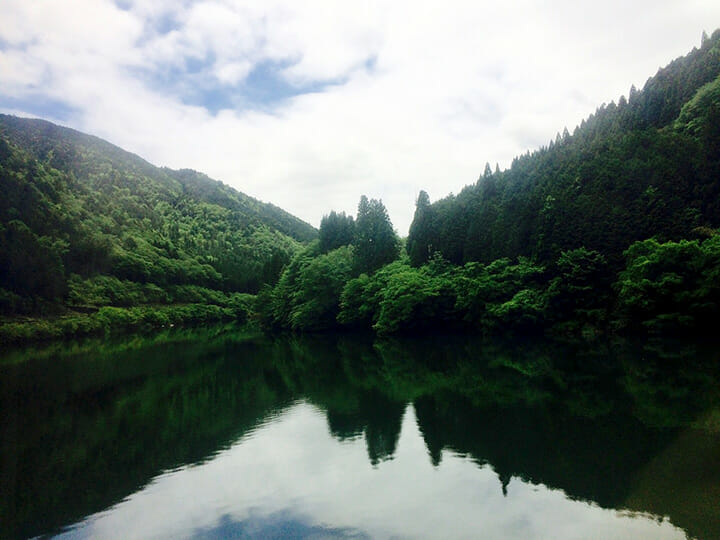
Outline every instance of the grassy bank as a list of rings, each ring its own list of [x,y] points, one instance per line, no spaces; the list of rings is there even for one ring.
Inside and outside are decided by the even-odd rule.
[[[50,318],[20,317],[8,318],[0,322],[0,343],[5,344],[49,340],[93,335],[141,332],[176,326],[190,326],[229,321],[246,322],[248,314],[247,305],[222,306],[210,304],[188,303],[175,305],[147,305],[131,307],[120,307],[106,306],[89,313],[70,311],[62,315]]]

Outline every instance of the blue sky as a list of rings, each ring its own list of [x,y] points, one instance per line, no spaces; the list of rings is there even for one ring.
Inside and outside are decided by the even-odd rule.
[[[485,2],[452,0],[445,2],[366,1],[362,3],[253,1],[3,0],[0,10],[0,112],[40,117],[98,135],[159,165],[198,169],[248,194],[280,206],[317,226],[322,215],[333,209],[354,213],[361,194],[383,199],[400,234],[406,235],[418,190],[425,189],[434,201],[476,180],[487,162],[506,167],[513,157],[545,144],[566,126],[571,130],[601,104],[626,95],[632,83],[639,87],[661,67],[699,45],[702,32],[720,27],[720,2],[703,0],[578,2],[568,0]]]

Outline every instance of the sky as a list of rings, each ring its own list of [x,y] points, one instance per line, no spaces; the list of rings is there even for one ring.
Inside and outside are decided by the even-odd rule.
[[[488,162],[506,169],[514,157],[546,144],[566,127],[571,131],[601,104],[616,101],[634,85],[639,88],[661,67],[700,44],[703,30],[710,34],[720,26],[720,3],[716,0],[649,0],[586,2],[581,0],[415,1],[135,0],[0,0],[0,112],[42,118],[103,138],[160,166],[196,169],[258,199],[277,205],[315,226],[331,209],[354,215],[361,195],[382,199],[400,236],[407,234],[419,190],[424,189],[434,201],[475,182]]]

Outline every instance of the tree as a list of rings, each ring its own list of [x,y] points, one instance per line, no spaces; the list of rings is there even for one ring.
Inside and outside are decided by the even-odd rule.
[[[410,227],[407,243],[407,251],[412,265],[417,267],[426,262],[431,254],[432,246],[431,237],[433,225],[432,221],[432,209],[429,196],[425,191],[421,190],[416,201],[416,208],[413,221]]]
[[[300,269],[296,283],[291,295],[291,307],[289,315],[290,327],[294,330],[322,330],[336,326],[336,318],[339,311],[340,298],[343,288],[350,277],[352,269],[352,247],[345,246],[311,259]]]
[[[352,244],[355,230],[355,223],[352,216],[347,216],[344,212],[338,213],[331,211],[329,215],[324,215],[321,221],[319,232],[320,248],[321,252],[325,253],[342,246]]]
[[[655,238],[633,243],[625,252],[627,263],[625,269],[620,272],[614,286],[617,291],[620,324],[630,328],[641,326],[652,332],[685,332],[689,330],[712,329],[717,320],[720,301],[720,236],[716,235],[701,242],[697,240],[659,243]]]
[[[486,164],[484,170],[483,177],[487,179],[488,178],[492,176],[492,170],[489,162],[486,162]]]
[[[59,299],[67,293],[67,286],[62,258],[63,253],[67,251],[67,243],[47,236],[39,237],[31,231],[25,223],[19,220],[11,220],[6,226],[0,225],[0,289],[6,289],[14,293],[27,297],[39,297],[49,300]]]
[[[382,266],[395,260],[399,254],[399,241],[395,233],[386,209],[381,200],[369,199],[364,194],[360,199],[355,227],[355,234],[353,243],[355,250],[356,270],[360,272],[373,272]]]
[[[552,317],[560,321],[565,331],[582,331],[584,327],[598,327],[602,325],[610,303],[612,273],[605,257],[599,252],[582,247],[577,249],[562,252],[555,265],[556,276],[548,287],[549,306]]]

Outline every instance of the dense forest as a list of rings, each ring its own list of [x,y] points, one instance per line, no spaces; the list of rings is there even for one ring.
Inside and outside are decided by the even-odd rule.
[[[48,122],[0,115],[0,315],[17,319],[18,314],[51,316],[102,311],[106,320],[88,324],[103,326],[122,323],[116,320],[121,308],[135,308],[135,312],[125,310],[137,323],[162,324],[194,317],[239,316],[262,284],[273,283],[302,244],[318,236],[314,228],[273,205],[260,202],[196,171],[159,168],[102,140]],[[183,305],[184,312],[169,307]]]
[[[487,165],[476,183],[463,189],[457,196],[451,195],[431,204],[426,193],[420,194],[408,240],[408,251],[415,267],[428,260],[436,250],[455,265],[471,261],[487,263],[502,257],[527,256],[540,263],[554,262],[562,251],[583,247],[603,253],[613,265],[621,264],[623,251],[634,241],[655,237],[662,241],[704,236],[720,222],[720,30],[710,38],[704,37],[702,47],[674,61],[648,80],[641,92],[631,87],[628,97],[602,106],[570,134],[567,129],[538,151],[514,159],[511,168],[502,172]]]
[[[566,129],[546,146],[515,159],[505,172],[487,165],[476,183],[433,203],[421,190],[407,240],[398,238],[382,201],[361,196],[356,217],[332,211],[323,218],[318,231],[272,205],[261,203],[197,172],[160,169],[101,140],[42,121],[0,116],[0,313],[6,317],[4,337],[47,336],[170,324],[189,319],[252,318],[268,330],[320,331],[339,328],[370,329],[382,335],[443,327],[487,334],[508,331],[595,335],[606,332],[682,332],[707,330],[720,312],[720,63],[720,29],[697,48],[663,68],[639,90],[601,107],[571,133]],[[11,326],[20,314],[64,314],[62,328]]]
[[[367,202],[361,199],[357,220],[331,212],[320,225],[320,241],[301,252],[284,271],[277,286],[260,291],[262,321],[267,327],[315,330],[339,326],[367,328],[386,334],[441,327],[492,333],[508,331],[595,335],[606,331],[679,332],[707,330],[718,315],[720,300],[720,128],[720,29],[710,37],[704,34],[701,47],[676,60],[649,79],[642,90],[631,88],[628,96],[601,107],[570,134],[567,128],[545,147],[515,159],[507,171],[487,165],[476,183],[432,204],[427,193],[421,190],[404,252],[388,246],[388,241],[368,241],[368,235],[384,238],[393,228],[383,206],[377,213],[376,225],[361,224]],[[367,245],[388,265],[367,264]]]

